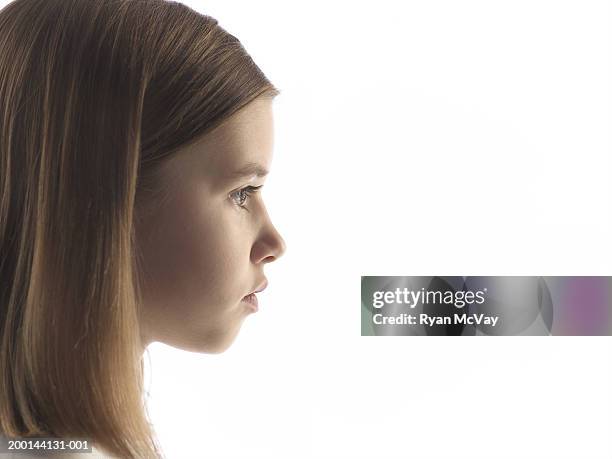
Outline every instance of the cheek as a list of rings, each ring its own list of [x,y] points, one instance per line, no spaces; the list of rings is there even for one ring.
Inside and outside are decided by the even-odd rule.
[[[187,317],[195,318],[194,314],[215,314],[223,306],[234,300],[243,286],[249,258],[248,249],[241,240],[231,213],[205,206],[193,199],[182,199],[170,204],[165,211],[154,217],[142,231],[142,270],[145,274],[143,293],[145,304],[152,305],[167,316],[179,312],[184,321]]]

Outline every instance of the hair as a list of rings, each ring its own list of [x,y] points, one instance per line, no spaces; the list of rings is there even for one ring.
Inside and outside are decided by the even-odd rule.
[[[238,39],[219,26],[216,19],[201,14],[180,3],[161,0],[15,0],[0,11],[0,431],[11,437],[89,438],[110,453],[124,458],[163,457],[148,416],[143,384],[144,366],[139,321],[141,308],[134,226],[140,206],[155,206],[157,170],[164,159],[200,138],[257,97],[275,97],[279,92],[255,64]]]

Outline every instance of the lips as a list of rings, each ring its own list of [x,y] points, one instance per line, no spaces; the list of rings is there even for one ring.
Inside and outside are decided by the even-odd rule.
[[[266,288],[268,284],[267,279],[263,279],[265,280],[252,292],[244,297],[243,297],[242,301],[248,303],[253,310],[256,311],[258,310],[258,300],[256,294],[262,291]]]
[[[257,289],[252,292],[251,293],[251,294],[258,293],[262,291],[268,286],[268,282],[267,279],[264,279],[264,280]]]
[[[256,310],[257,310],[258,306],[258,300],[255,294],[253,293],[252,293],[243,298],[243,300],[241,301],[248,303]]]

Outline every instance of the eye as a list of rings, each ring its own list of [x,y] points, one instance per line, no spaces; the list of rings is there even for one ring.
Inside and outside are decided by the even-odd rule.
[[[246,210],[247,210],[245,204],[249,197],[250,196],[258,191],[263,185],[257,187],[249,186],[243,188],[231,193],[230,197],[235,201],[238,206]]]

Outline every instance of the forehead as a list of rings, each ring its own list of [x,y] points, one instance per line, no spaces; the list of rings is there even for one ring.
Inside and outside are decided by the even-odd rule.
[[[204,169],[213,181],[218,181],[231,179],[235,172],[247,166],[256,164],[266,169],[270,167],[273,145],[273,132],[272,101],[268,99],[260,99],[252,102],[233,115],[199,141],[193,147],[204,163]]]

